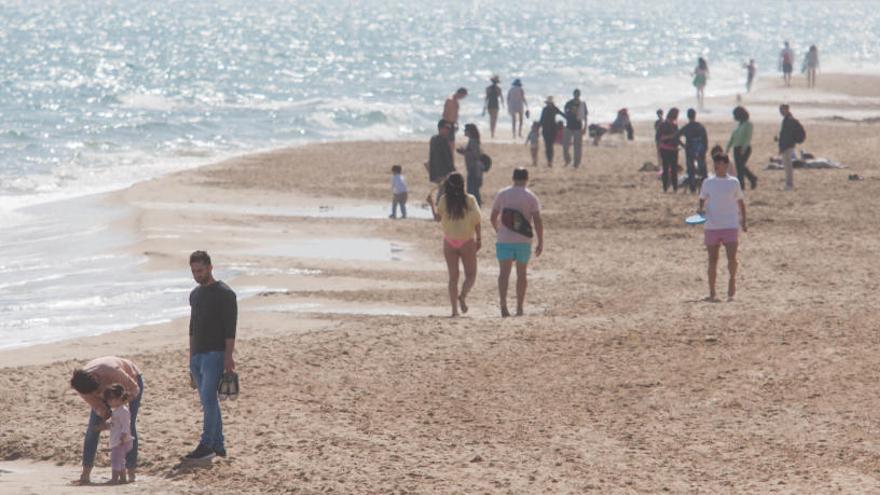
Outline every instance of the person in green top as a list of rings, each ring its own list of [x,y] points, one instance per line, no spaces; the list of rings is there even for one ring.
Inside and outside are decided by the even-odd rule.
[[[725,153],[733,149],[734,159],[737,176],[739,180],[741,189],[744,189],[746,178],[750,183],[751,189],[755,189],[757,185],[758,180],[757,176],[748,169],[747,163],[751,153],[751,141],[753,130],[753,126],[749,119],[749,114],[745,108],[741,106],[737,106],[733,111],[733,117],[739,123],[732,133],[726,148]]]

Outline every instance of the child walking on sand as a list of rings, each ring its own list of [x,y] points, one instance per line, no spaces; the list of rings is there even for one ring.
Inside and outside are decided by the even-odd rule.
[[[536,167],[538,164],[539,136],[540,124],[537,122],[533,122],[531,129],[526,139],[526,144],[529,144],[532,161],[532,165]]]
[[[715,286],[720,247],[723,243],[727,255],[729,272],[728,301],[733,301],[736,289],[738,234],[740,223],[743,231],[747,233],[746,211],[743,193],[738,179],[727,175],[730,162],[728,156],[716,148],[712,153],[715,175],[703,181],[700,193],[698,213],[705,216],[704,244],[706,245],[708,254],[708,272],[709,294],[707,301],[718,302]]]
[[[114,384],[104,390],[104,399],[110,407],[112,411],[110,422],[110,442],[111,454],[112,484],[126,483],[126,456],[133,447],[133,438],[131,434],[131,417],[128,405],[129,397],[121,384]]]
[[[391,183],[392,191],[392,211],[388,218],[396,218],[398,204],[400,206],[401,218],[405,219],[407,215],[406,211],[407,191],[408,193],[406,182],[404,177],[402,174],[402,167],[399,165],[394,165],[391,170],[392,172],[392,179]]]

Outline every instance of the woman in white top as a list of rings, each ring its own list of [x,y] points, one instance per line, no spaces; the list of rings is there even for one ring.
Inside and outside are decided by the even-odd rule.
[[[528,112],[528,105],[520,79],[515,79],[507,95],[507,107],[512,119],[512,127],[513,137],[522,137],[523,116],[524,111]],[[518,119],[518,130],[517,127],[517,117]]]
[[[720,247],[723,243],[727,255],[729,272],[728,301],[732,301],[736,291],[736,284],[738,233],[740,222],[744,232],[747,232],[746,213],[743,193],[738,178],[726,175],[731,161],[717,146],[712,153],[715,175],[703,181],[700,194],[698,212],[706,217],[704,239],[708,254],[708,270],[709,296],[706,301],[717,302],[715,286]]]

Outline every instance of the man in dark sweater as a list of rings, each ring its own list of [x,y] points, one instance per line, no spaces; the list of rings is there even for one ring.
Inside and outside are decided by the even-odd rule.
[[[189,326],[190,372],[198,391],[203,411],[203,430],[198,448],[184,457],[188,460],[205,460],[217,455],[226,457],[222,425],[222,420],[218,396],[218,388],[223,372],[233,372],[235,367],[233,356],[235,344],[237,317],[237,295],[224,282],[214,280],[210,256],[204,251],[194,251],[190,257],[190,266],[194,280],[199,284],[190,294],[191,317]]]
[[[452,153],[449,146],[448,136],[451,130],[451,124],[443,119],[438,122],[438,134],[432,137],[429,144],[429,159],[425,165],[429,174],[429,181],[439,186],[449,173],[455,170]]]

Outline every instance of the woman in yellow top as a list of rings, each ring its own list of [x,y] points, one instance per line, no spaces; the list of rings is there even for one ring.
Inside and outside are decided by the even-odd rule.
[[[476,253],[481,248],[480,210],[475,197],[466,193],[463,176],[457,172],[451,172],[441,185],[443,192],[436,207],[432,195],[427,198],[435,220],[441,223],[444,235],[443,240],[443,248],[449,275],[448,288],[453,317],[459,316],[459,306],[462,313],[467,313],[466,297],[474,284],[477,271],[477,262]],[[458,286],[459,274],[459,259],[464,268],[465,279],[459,292]]]

